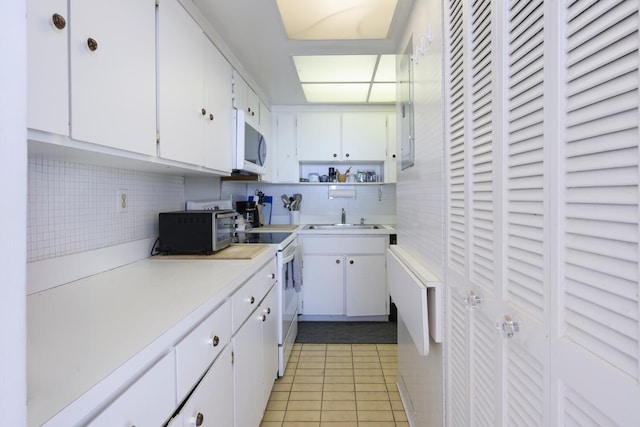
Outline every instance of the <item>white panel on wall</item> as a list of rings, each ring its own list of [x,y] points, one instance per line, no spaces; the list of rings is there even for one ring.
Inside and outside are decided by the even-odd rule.
[[[162,211],[184,209],[184,177],[175,176],[83,164],[37,157],[30,157],[28,165],[28,262],[37,261],[152,237],[157,234],[157,214]],[[128,202],[126,212],[118,212],[118,191],[126,189]]]

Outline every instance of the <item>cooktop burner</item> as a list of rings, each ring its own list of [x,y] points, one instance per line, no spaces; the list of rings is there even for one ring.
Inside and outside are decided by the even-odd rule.
[[[281,232],[238,232],[234,238],[233,243],[250,244],[278,244],[282,242],[291,235],[291,233]]]

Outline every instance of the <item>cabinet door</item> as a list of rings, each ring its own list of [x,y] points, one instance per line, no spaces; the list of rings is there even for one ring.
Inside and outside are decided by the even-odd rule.
[[[231,92],[232,88],[231,78],[232,70],[230,65],[211,42],[205,38],[204,43],[204,107],[206,111],[204,137],[204,167],[230,173],[232,168],[232,96]]]
[[[366,256],[348,255],[346,258],[345,274],[346,278],[345,282],[346,294],[346,312],[347,316],[362,316],[383,315],[388,314],[387,307],[387,295],[385,255],[373,256]]]
[[[261,129],[262,121],[261,123],[260,108],[260,102],[259,98],[255,92],[251,88],[247,86],[247,116],[249,120],[256,128]]]
[[[308,315],[344,315],[344,256],[340,255],[304,255],[303,282],[303,314]]]
[[[278,293],[277,289],[278,283],[271,290],[261,306],[262,312],[264,316],[263,329],[263,354],[264,358],[263,381],[263,407],[265,407],[272,389],[273,385],[278,373],[278,300],[277,302]]]
[[[159,120],[160,142],[159,155],[164,158],[194,164],[202,164],[204,156],[203,135],[204,126],[203,101],[203,48],[206,38],[196,23],[176,0],[167,0],[160,3],[159,8]]]
[[[344,113],[342,116],[342,160],[370,161],[386,161],[387,135],[387,112],[358,112],[356,113]]]
[[[156,155],[156,115],[155,2],[151,0],[142,1],[116,0],[107,2],[95,0],[72,0],[70,4],[71,30],[70,42],[71,136],[75,139],[149,155]]]
[[[108,407],[87,425],[94,427],[104,426],[109,427],[152,426],[163,425],[173,412],[176,406],[175,385],[174,381],[175,375],[174,354],[170,353],[164,357],[137,381],[122,394]]]
[[[259,309],[252,311],[247,320],[233,338],[234,366],[234,403],[235,427],[259,426],[262,416],[263,388],[262,384],[263,374],[262,331],[262,311]]]
[[[273,176],[275,182],[299,182],[300,171],[296,151],[296,118],[295,114],[289,113],[278,113],[276,117],[273,142],[270,144],[272,156],[275,152],[275,169]]]
[[[69,19],[66,0],[28,0],[27,6],[27,127],[63,135],[68,135],[69,131],[68,37]],[[53,18],[56,14],[60,16],[55,20],[61,28],[54,26]],[[64,18],[64,25],[58,18]]]
[[[387,116],[387,153],[385,163],[385,170],[384,183],[393,183],[397,182],[398,148],[396,130],[396,123],[397,121],[395,113],[389,113]]]
[[[227,346],[214,363],[180,412],[184,427],[203,426],[201,427],[228,426],[233,425],[233,379],[231,348]]]
[[[247,95],[249,88],[247,84],[241,76],[234,70],[233,73],[233,107],[238,110],[242,110],[247,112],[248,106],[248,95]]]
[[[297,115],[297,125],[296,132],[298,160],[305,161],[334,161],[341,160],[342,156],[341,151],[341,118],[339,113],[302,113]]]

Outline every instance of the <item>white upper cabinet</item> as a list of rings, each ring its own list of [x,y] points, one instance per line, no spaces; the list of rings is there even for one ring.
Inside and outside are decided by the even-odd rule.
[[[298,161],[343,161],[382,162],[386,161],[387,143],[387,112],[352,112],[346,113],[314,112],[312,113],[298,113],[297,118],[297,132],[296,130]]]
[[[261,103],[259,98],[256,94],[240,75],[236,71],[233,78],[233,107],[239,110],[243,110],[245,113],[245,119],[255,127],[259,129],[265,124],[261,119],[260,115],[261,109]]]
[[[297,116],[296,135],[298,160],[303,161],[338,161],[342,160],[341,146],[341,117],[339,113],[299,113]]]
[[[69,2],[68,10],[66,1],[30,0],[28,4],[28,128],[72,137],[77,140],[149,155],[155,155],[156,116],[155,111],[155,2],[151,0],[132,2],[121,0],[102,2],[93,0]]]
[[[232,69],[230,65],[213,44],[205,39],[204,46],[204,107],[206,111],[204,135],[205,152],[204,163],[205,167],[230,173],[232,168],[232,128],[233,124],[231,84]]]
[[[270,145],[271,149],[271,153],[266,157],[273,159],[273,168],[271,176],[274,182],[298,182],[300,172],[299,167],[299,163],[296,156],[296,135],[295,128],[296,117],[294,113],[278,113],[276,118],[273,141]]]
[[[164,158],[206,167],[227,172],[231,171],[231,69],[222,56],[212,44],[197,24],[180,4],[175,0],[167,0],[160,3],[159,20],[159,117],[160,145],[159,155]]]
[[[342,114],[342,154],[343,160],[374,161],[385,161],[387,145],[387,112],[357,112],[355,113],[346,113]]]
[[[65,135],[69,134],[68,59],[68,38],[69,18],[67,6],[67,0],[28,0],[27,5],[27,109],[27,124],[29,128]]]
[[[70,1],[70,31],[69,50],[71,69],[71,138],[144,154],[155,155],[156,128],[155,31],[155,0],[140,1],[116,0],[107,2],[92,0]]]

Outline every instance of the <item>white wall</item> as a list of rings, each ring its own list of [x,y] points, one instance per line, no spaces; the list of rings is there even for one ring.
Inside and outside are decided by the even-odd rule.
[[[5,20],[0,29],[0,55],[2,62],[0,69],[0,184],[2,190],[2,208],[0,216],[4,225],[0,250],[0,342],[0,415],[2,425],[19,427],[26,425],[26,268],[26,159],[26,64],[25,1],[0,2],[0,14]]]
[[[440,1],[428,0],[416,0],[407,29],[399,50],[403,53],[408,41],[413,36],[414,54],[422,35],[427,33],[430,26],[433,38],[423,55],[418,53],[417,57],[418,63],[414,65],[415,166],[398,173],[397,187],[398,237],[398,244],[411,253],[439,278],[443,279],[443,228],[444,190],[442,129],[442,22],[442,10]]]

